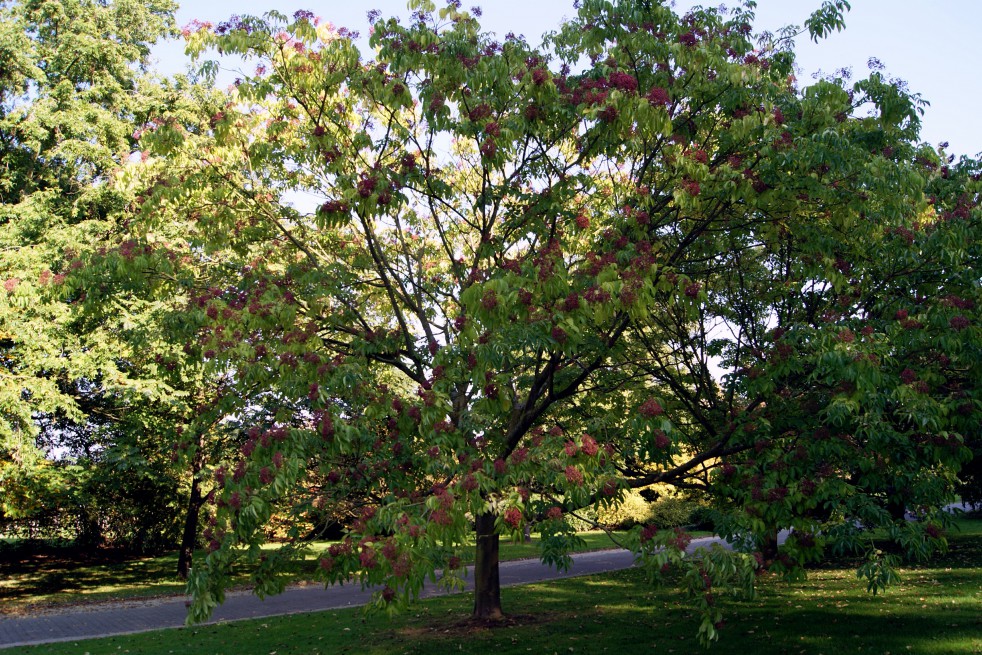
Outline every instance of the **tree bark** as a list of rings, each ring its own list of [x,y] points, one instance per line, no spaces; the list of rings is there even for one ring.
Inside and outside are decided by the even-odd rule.
[[[203,501],[199,479],[200,468],[196,462],[195,469],[192,474],[191,486],[184,527],[177,566],[177,575],[182,579],[187,579],[192,563],[194,550],[197,544],[199,516]]]
[[[765,561],[768,565],[776,560],[779,554],[778,533],[777,528],[769,528],[767,534],[763,535],[760,544],[760,551]]]
[[[499,570],[499,536],[495,530],[496,514],[488,512],[478,516],[476,520],[476,557],[474,573],[475,581],[475,600],[473,618],[485,620],[497,620],[503,618],[501,604]]]

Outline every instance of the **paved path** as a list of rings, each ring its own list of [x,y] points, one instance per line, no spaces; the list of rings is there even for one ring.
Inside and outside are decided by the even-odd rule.
[[[70,641],[184,626],[186,611],[185,598],[172,598],[95,604],[26,617],[0,617],[0,649],[60,641]],[[209,623],[216,623],[263,617],[350,607],[364,605],[372,594],[356,584],[325,588],[320,585],[293,587],[281,594],[261,600],[247,591],[229,593],[224,604],[218,607]],[[573,564],[568,572],[558,572],[535,559],[504,562],[499,566],[502,587],[625,569],[634,565],[633,555],[627,550],[605,550],[574,555]],[[690,550],[718,541],[714,536],[693,540]],[[431,584],[421,593],[422,597],[430,597],[447,593]],[[472,590],[473,584],[469,568],[467,590]]]
[[[180,597],[139,601],[122,601],[78,607],[31,617],[0,617],[0,649],[60,641],[66,641],[183,627],[186,614],[185,598]],[[342,608],[363,605],[370,599],[371,590],[362,590],[358,584],[325,588],[318,584],[291,588],[279,595],[260,600],[249,592],[233,592],[228,594],[225,603],[217,609],[209,623],[216,623],[263,617]],[[634,565],[633,555],[627,550],[606,550],[573,555],[573,564],[568,572],[558,572],[535,559],[504,562],[500,565],[500,580],[503,587],[624,569]],[[725,543],[717,537],[705,537],[691,541],[688,552],[715,543]],[[425,598],[447,593],[431,585],[420,595]],[[467,590],[474,588],[468,569]],[[786,530],[779,533],[779,541],[784,541]],[[948,507],[966,509],[964,505],[955,504]]]

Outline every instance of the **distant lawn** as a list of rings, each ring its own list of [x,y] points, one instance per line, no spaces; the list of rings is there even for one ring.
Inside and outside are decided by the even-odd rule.
[[[112,561],[74,560],[69,552],[52,549],[23,561],[4,561],[5,554],[0,551],[0,569],[4,572],[0,579],[0,613],[22,613],[32,607],[102,601],[114,599],[183,594],[186,585],[176,577],[177,552],[159,556]],[[501,560],[535,558],[539,556],[539,540],[535,537],[530,543],[514,543],[503,539],[501,547]],[[608,549],[618,547],[604,531],[580,533],[587,544],[577,552]],[[309,579],[316,565],[313,555],[304,565],[299,565],[292,573],[297,582]],[[242,572],[236,584],[249,585],[248,573]],[[327,547],[330,542],[314,542],[314,552]],[[473,551],[464,552],[466,562],[473,562]],[[692,533],[697,536],[709,533]]]
[[[395,618],[365,614],[359,610],[342,610],[19,649],[30,655],[107,654],[125,653],[147,655],[234,653],[248,655],[312,655],[342,653],[379,655],[449,653],[509,655],[548,654],[691,653],[705,652],[694,639],[698,620],[672,589],[651,589],[638,571],[632,570],[505,589],[502,597],[510,618],[495,628],[469,621],[470,595],[459,595],[428,600]],[[850,567],[828,567],[812,571],[806,583],[788,584],[774,578],[761,579],[758,599],[727,603],[727,623],[720,641],[708,653],[734,655],[833,655],[862,654],[965,655],[982,652],[982,520],[958,520],[961,531],[951,534],[951,552],[930,565],[902,569],[902,583],[875,597],[868,595]]]

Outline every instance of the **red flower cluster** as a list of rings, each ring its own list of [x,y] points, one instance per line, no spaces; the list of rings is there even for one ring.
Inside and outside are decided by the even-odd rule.
[[[596,287],[592,287],[585,291],[583,295],[584,299],[591,303],[604,303],[609,301],[611,297],[609,292],[603,289]]]
[[[638,87],[638,81],[631,75],[621,71],[615,71],[609,75],[609,83],[611,87],[632,93],[636,91]]]
[[[362,176],[357,183],[357,190],[359,195],[363,198],[367,198],[371,196],[375,190],[378,182],[376,178],[369,176]]]
[[[641,531],[640,535],[640,539],[641,543],[646,543],[652,540],[657,534],[658,530],[657,526],[651,524],[647,524]]]
[[[671,99],[667,90],[661,87],[652,87],[646,97],[649,103],[653,106],[662,105],[666,106],[671,104]]]
[[[359,555],[360,563],[362,567],[371,569],[377,566],[376,554],[373,548],[372,549],[364,545]]]
[[[661,430],[656,430],[654,434],[655,440],[655,444],[656,448],[663,449],[667,448],[671,442],[669,438],[665,432]]]
[[[692,538],[690,535],[680,528],[675,528],[675,537],[672,541],[673,545],[680,550],[685,550],[691,542]]]
[[[706,164],[708,163],[708,155],[705,150],[701,149],[692,150],[687,153],[690,159],[699,163]]]
[[[612,479],[608,479],[604,481],[602,486],[601,491],[604,495],[609,496],[614,496],[616,493],[618,488],[616,480]]]
[[[489,288],[483,295],[481,301],[482,306],[485,310],[490,311],[497,307],[498,303],[497,295],[495,290]]]
[[[523,463],[527,459],[529,451],[528,448],[519,448],[512,452],[509,458],[513,464],[517,465]]]
[[[695,33],[690,31],[679,35],[678,40],[679,43],[687,47],[692,47],[696,45],[698,41],[697,37]]]
[[[976,303],[970,299],[965,299],[955,295],[950,294],[941,299],[941,304],[948,307],[955,307],[961,309],[972,309]]]
[[[652,398],[644,402],[638,409],[639,413],[646,418],[652,418],[660,415],[664,413],[664,409],[656,399]]]
[[[960,331],[965,329],[970,326],[970,321],[965,316],[957,315],[952,317],[949,321],[949,325],[952,329],[956,331]]]
[[[435,92],[432,97],[430,102],[428,105],[428,109],[432,112],[437,112],[445,106],[445,99],[441,92]]]
[[[598,114],[598,116],[603,122],[610,123],[615,121],[619,115],[618,109],[612,105],[606,105]]]
[[[490,117],[492,112],[491,108],[487,103],[482,103],[473,108],[468,114],[468,118],[472,121],[477,121]]]
[[[481,143],[480,150],[482,156],[489,159],[494,157],[497,151],[497,146],[495,140],[489,136]]]

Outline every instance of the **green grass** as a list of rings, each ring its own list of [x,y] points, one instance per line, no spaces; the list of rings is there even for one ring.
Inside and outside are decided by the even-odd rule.
[[[185,584],[175,576],[177,552],[154,557],[136,558],[110,563],[88,563],[76,561],[53,550],[50,554],[33,557],[29,561],[4,563],[4,574],[0,579],[0,613],[24,613],[34,607],[96,602],[114,599],[183,594]],[[501,542],[501,560],[509,560],[539,557],[539,539],[526,543]],[[605,532],[596,531],[580,533],[586,544],[577,551],[582,552],[618,547]],[[309,579],[317,563],[313,555],[303,564],[297,564],[291,576],[298,582]],[[249,573],[243,572],[236,580],[237,585],[249,584]],[[327,547],[328,542],[314,542],[314,552]],[[473,561],[473,552],[469,548],[465,553],[465,561]]]
[[[503,589],[503,602],[511,617],[495,627],[468,621],[469,594],[423,601],[408,613],[389,618],[351,609],[17,649],[17,654],[46,655],[129,653],[147,655],[234,653],[245,655],[309,655],[343,653],[374,655],[461,653],[505,655],[603,653],[705,653],[695,640],[697,617],[671,588],[652,589],[637,570]],[[961,531],[951,534],[951,552],[929,565],[905,568],[900,584],[875,597],[867,594],[850,567],[830,567],[814,570],[805,583],[787,583],[775,578],[762,578],[757,599],[727,602],[727,622],[720,641],[708,652],[731,655],[832,655],[865,654],[964,655],[982,652],[982,521],[958,520]]]

